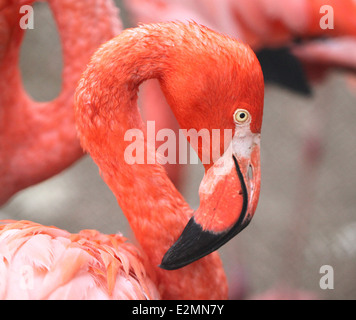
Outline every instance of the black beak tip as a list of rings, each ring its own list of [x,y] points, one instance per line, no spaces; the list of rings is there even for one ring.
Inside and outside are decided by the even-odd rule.
[[[200,224],[196,223],[193,216],[189,221],[179,238],[165,254],[159,267],[166,270],[173,270],[181,268],[205,256],[218,249],[224,242],[221,241],[225,233],[216,234],[212,232],[203,230]]]
[[[189,264],[203,256],[198,254],[198,244],[195,240],[200,238],[203,231],[200,225],[195,222],[193,216],[189,221],[178,240],[173,244],[165,254],[159,267],[166,270],[173,270],[181,268]]]
[[[162,260],[161,264],[158,265],[159,268],[166,270],[175,270],[179,268],[179,266],[177,266],[174,264],[170,264],[166,262],[165,262]]]
[[[167,270],[174,270],[179,268],[180,267],[177,263],[176,258],[175,260],[172,256],[172,251],[175,250],[171,247],[165,254],[163,258],[162,259],[161,264],[158,266],[162,269]]]

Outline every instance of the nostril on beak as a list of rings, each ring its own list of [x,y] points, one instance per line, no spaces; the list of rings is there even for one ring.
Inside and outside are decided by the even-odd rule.
[[[248,169],[247,174],[247,178],[250,182],[253,178],[253,169],[251,164],[250,163]]]

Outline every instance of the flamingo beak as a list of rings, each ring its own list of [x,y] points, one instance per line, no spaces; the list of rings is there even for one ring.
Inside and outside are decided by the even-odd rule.
[[[167,270],[174,270],[185,266],[215,251],[240,232],[248,225],[252,218],[256,209],[260,190],[260,135],[249,132],[248,134],[235,135],[229,148],[219,160],[210,168],[206,172],[199,189],[200,201],[200,206],[188,223],[179,238],[170,248],[163,257],[160,267]]]

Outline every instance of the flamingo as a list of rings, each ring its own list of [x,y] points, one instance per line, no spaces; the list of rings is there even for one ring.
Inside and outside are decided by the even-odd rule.
[[[356,23],[354,18],[356,14],[356,6],[354,0],[345,0],[336,2],[331,0],[294,0],[286,2],[279,0],[218,0],[197,0],[193,1],[187,0],[133,0],[124,2],[132,17],[134,23],[139,22],[143,23],[156,22],[179,19],[191,19],[236,38],[244,40],[256,51],[264,47],[274,47],[283,45],[297,37],[307,40],[311,37],[327,36],[331,37],[356,36]],[[326,5],[331,6],[334,10],[334,28],[323,29],[320,25],[320,21],[323,15],[320,9]]]
[[[24,31],[20,26],[19,22],[22,16],[20,9],[22,5],[32,5],[35,0],[2,0],[0,4],[0,115],[0,205],[5,203],[13,194],[22,189],[51,177],[66,168],[83,155],[75,128],[73,110],[73,99],[76,85],[90,57],[99,46],[119,33],[122,29],[121,22],[118,16],[118,10],[111,0],[90,0],[84,1],[60,0],[51,0],[47,1],[56,21],[62,45],[63,55],[62,89],[58,97],[48,102],[36,102],[24,91],[19,66],[19,53]]]
[[[172,299],[227,299],[227,283],[222,264],[217,252],[213,252],[248,225],[255,212],[260,192],[260,136],[262,120],[264,88],[262,72],[256,56],[247,45],[195,23],[172,22],[148,25],[126,30],[100,47],[93,56],[78,85],[75,97],[75,117],[81,144],[99,166],[103,178],[115,195],[128,220],[141,249],[135,249],[119,235],[106,236],[94,231],[84,231],[74,236],[65,231],[28,222],[5,221],[0,233],[2,258],[0,282],[3,296],[20,289],[18,281],[11,282],[6,275],[19,274],[24,264],[33,268],[34,282],[45,293],[44,297],[76,297],[81,281],[86,282],[87,293],[82,293],[80,297],[113,296],[119,285],[129,286],[125,297],[136,297]],[[129,128],[144,129],[137,105],[137,93],[140,83],[151,78],[157,78],[170,106],[182,128],[231,129],[234,133],[227,146],[221,142],[217,147],[223,155],[205,165],[206,172],[200,187],[201,206],[194,212],[184,200],[159,164],[128,164],[124,157],[126,145],[123,137]],[[197,152],[201,158],[204,150],[198,148]],[[26,271],[25,284],[30,284]],[[136,294],[130,290],[140,290]],[[29,255],[26,248],[31,248]]]
[[[287,45],[291,48],[291,52],[307,66],[311,63],[316,64],[322,63],[324,67],[330,66],[356,70],[356,62],[352,53],[356,47],[356,3],[352,0],[336,1],[328,0],[295,0],[291,1],[271,0],[207,0],[135,0],[124,1],[134,23],[140,22],[147,23],[166,21],[178,19],[191,19],[219,31],[246,42],[257,52],[264,48],[274,48]],[[334,24],[332,29],[321,29],[320,22],[323,15],[320,9],[325,5],[333,7]],[[292,43],[295,38],[302,40],[297,43]],[[328,37],[320,41],[320,37]]]

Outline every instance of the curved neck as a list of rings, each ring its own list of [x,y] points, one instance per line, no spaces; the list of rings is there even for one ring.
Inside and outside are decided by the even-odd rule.
[[[139,86],[143,81],[153,78],[158,78],[163,86],[169,79],[172,66],[171,61],[176,52],[173,43],[173,34],[168,31],[166,39],[150,30],[141,28],[126,31],[100,48],[93,57],[78,86],[76,100],[76,115],[77,125],[83,147],[89,152],[99,167],[104,179],[116,196],[121,208],[126,216],[135,235],[157,276],[157,282],[163,298],[184,299],[211,299],[225,298],[227,291],[225,275],[217,252],[179,270],[168,271],[158,268],[164,254],[179,236],[193,212],[169,179],[160,164],[128,164],[125,160],[125,149],[131,142],[125,141],[125,133],[130,129],[138,129],[145,133],[145,129],[137,104],[137,94]],[[143,151],[147,152],[147,137],[142,135]]]

